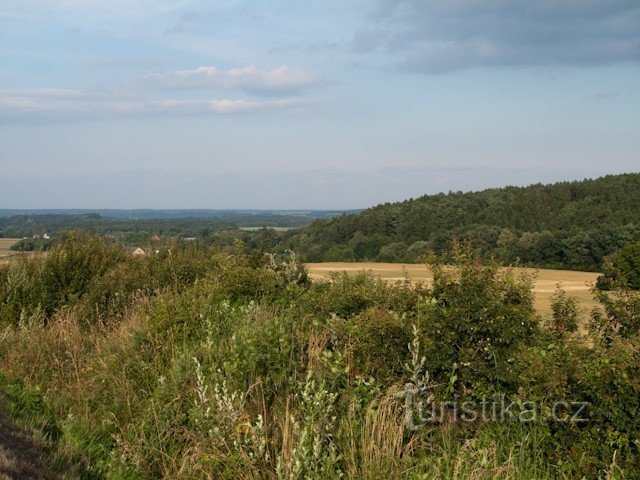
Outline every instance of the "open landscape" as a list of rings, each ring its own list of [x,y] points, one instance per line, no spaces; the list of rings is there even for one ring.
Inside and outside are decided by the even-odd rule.
[[[640,471],[640,0],[360,0],[356,1],[144,0],[0,1],[0,480],[639,480]]]
[[[0,265],[0,430],[0,472],[13,479],[43,474],[66,478],[148,479],[237,478],[286,479],[393,478],[504,479],[633,478],[640,468],[638,451],[640,298],[625,259],[640,259],[640,242],[619,250],[605,286],[596,273],[515,268],[515,275],[486,262],[469,244],[426,266],[364,263],[301,264],[293,252],[278,254],[238,242],[226,246],[178,239],[152,240],[153,249],[135,251],[104,236],[78,231],[61,234],[44,253],[8,259]],[[599,285],[589,303],[585,296],[594,279]],[[602,442],[602,431],[608,431],[613,440]]]
[[[16,479],[45,475],[59,478],[116,479],[385,479],[633,479],[640,470],[640,214],[640,174],[633,173],[580,181],[428,196],[356,212],[250,212],[217,213],[212,217],[190,217],[194,212],[147,212],[142,220],[108,212],[12,212],[0,217],[3,253],[0,262],[0,473]],[[478,214],[490,202],[497,208]]]

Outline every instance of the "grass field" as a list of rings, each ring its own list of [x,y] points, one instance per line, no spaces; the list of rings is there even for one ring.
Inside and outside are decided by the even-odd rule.
[[[9,238],[0,238],[0,257],[16,253],[9,248],[16,243],[21,239]]]
[[[558,270],[522,268],[513,268],[516,272],[529,274],[534,276],[535,308],[544,316],[549,316],[551,312],[551,298],[559,284],[570,296],[576,297],[582,311],[582,316],[586,317],[596,304],[592,297],[590,290],[598,277],[599,273]],[[397,281],[407,278],[415,282],[430,282],[432,278],[427,266],[418,264],[364,263],[350,263],[337,262],[333,263],[306,263],[311,278],[327,278],[331,272],[337,272],[342,271],[355,273],[363,270],[372,272],[376,276],[387,281]]]

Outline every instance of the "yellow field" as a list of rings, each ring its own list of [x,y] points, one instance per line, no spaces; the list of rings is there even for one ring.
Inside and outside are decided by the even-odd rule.
[[[515,273],[526,273],[534,276],[535,309],[544,316],[549,316],[551,311],[551,298],[559,284],[570,296],[576,297],[582,310],[582,316],[586,317],[591,310],[596,304],[589,290],[595,283],[599,273],[558,270],[519,268],[514,268]],[[327,278],[331,272],[341,271],[352,272],[369,271],[379,278],[390,281],[402,280],[408,277],[411,281],[428,283],[433,279],[427,266],[418,264],[363,263],[350,263],[336,262],[334,263],[306,263],[311,278]]]
[[[17,253],[14,251],[10,250],[10,247],[17,243],[20,239],[10,238],[0,238],[0,257]]]

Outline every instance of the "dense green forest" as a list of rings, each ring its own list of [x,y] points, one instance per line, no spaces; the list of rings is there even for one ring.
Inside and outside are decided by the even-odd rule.
[[[415,262],[427,251],[439,253],[451,249],[453,238],[467,240],[487,258],[494,257],[503,263],[554,268],[596,270],[601,268],[604,257],[630,242],[640,240],[640,174],[622,174],[588,180],[522,187],[509,187],[468,193],[454,192],[426,196],[397,203],[386,203],[358,213],[317,220],[304,230],[285,233],[279,248],[296,250],[306,261],[362,261]]]
[[[450,252],[448,265],[432,260],[433,285],[387,284],[368,275],[335,274],[330,281],[310,282],[294,255],[276,256],[238,244],[224,248],[174,241],[147,255],[133,256],[125,248],[104,237],[76,233],[60,237],[46,255],[16,256],[0,263],[0,407],[21,425],[36,429],[47,446],[53,478],[121,479],[401,479],[631,479],[640,476],[640,303],[637,295],[613,284],[611,292],[594,292],[599,305],[586,324],[579,325],[575,301],[560,290],[554,299],[552,317],[542,318],[534,311],[530,279],[484,263],[467,247]]]

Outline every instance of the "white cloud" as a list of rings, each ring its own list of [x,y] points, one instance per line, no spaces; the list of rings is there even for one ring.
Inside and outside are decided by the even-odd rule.
[[[265,94],[273,94],[288,93],[309,87],[321,84],[322,80],[315,75],[305,70],[284,65],[268,70],[249,65],[244,67],[220,70],[213,66],[201,66],[195,69],[170,71],[148,75],[144,79],[161,88],[180,89],[189,89],[193,88],[239,90],[252,93]]]
[[[17,88],[0,90],[0,113],[4,123],[22,119],[59,119],[92,118],[115,115],[156,114],[167,115],[220,114],[283,110],[303,107],[317,101],[298,98],[294,95],[301,88],[316,84],[321,80],[305,70],[284,66],[266,70],[253,66],[247,66],[223,71],[213,67],[206,67],[153,74],[108,87],[94,88]],[[166,92],[171,89],[194,90],[212,89],[241,91],[259,94],[259,98],[232,98],[199,92],[190,98],[183,91],[174,97]]]
[[[274,100],[260,100],[256,101],[242,100],[219,99],[213,100],[166,100],[150,102],[145,105],[146,110],[164,113],[184,114],[229,113],[236,113],[286,109],[307,106],[310,102],[301,99],[289,98],[283,98]]]
[[[63,119],[82,117],[99,117],[113,115],[133,115],[156,114],[179,115],[206,114],[226,114],[281,110],[305,107],[313,102],[296,98],[286,98],[253,100],[237,99],[162,99],[158,100],[142,99],[137,100],[126,96],[105,93],[97,94],[93,92],[74,89],[15,89],[0,91],[0,116],[4,117],[5,121],[18,118]]]

